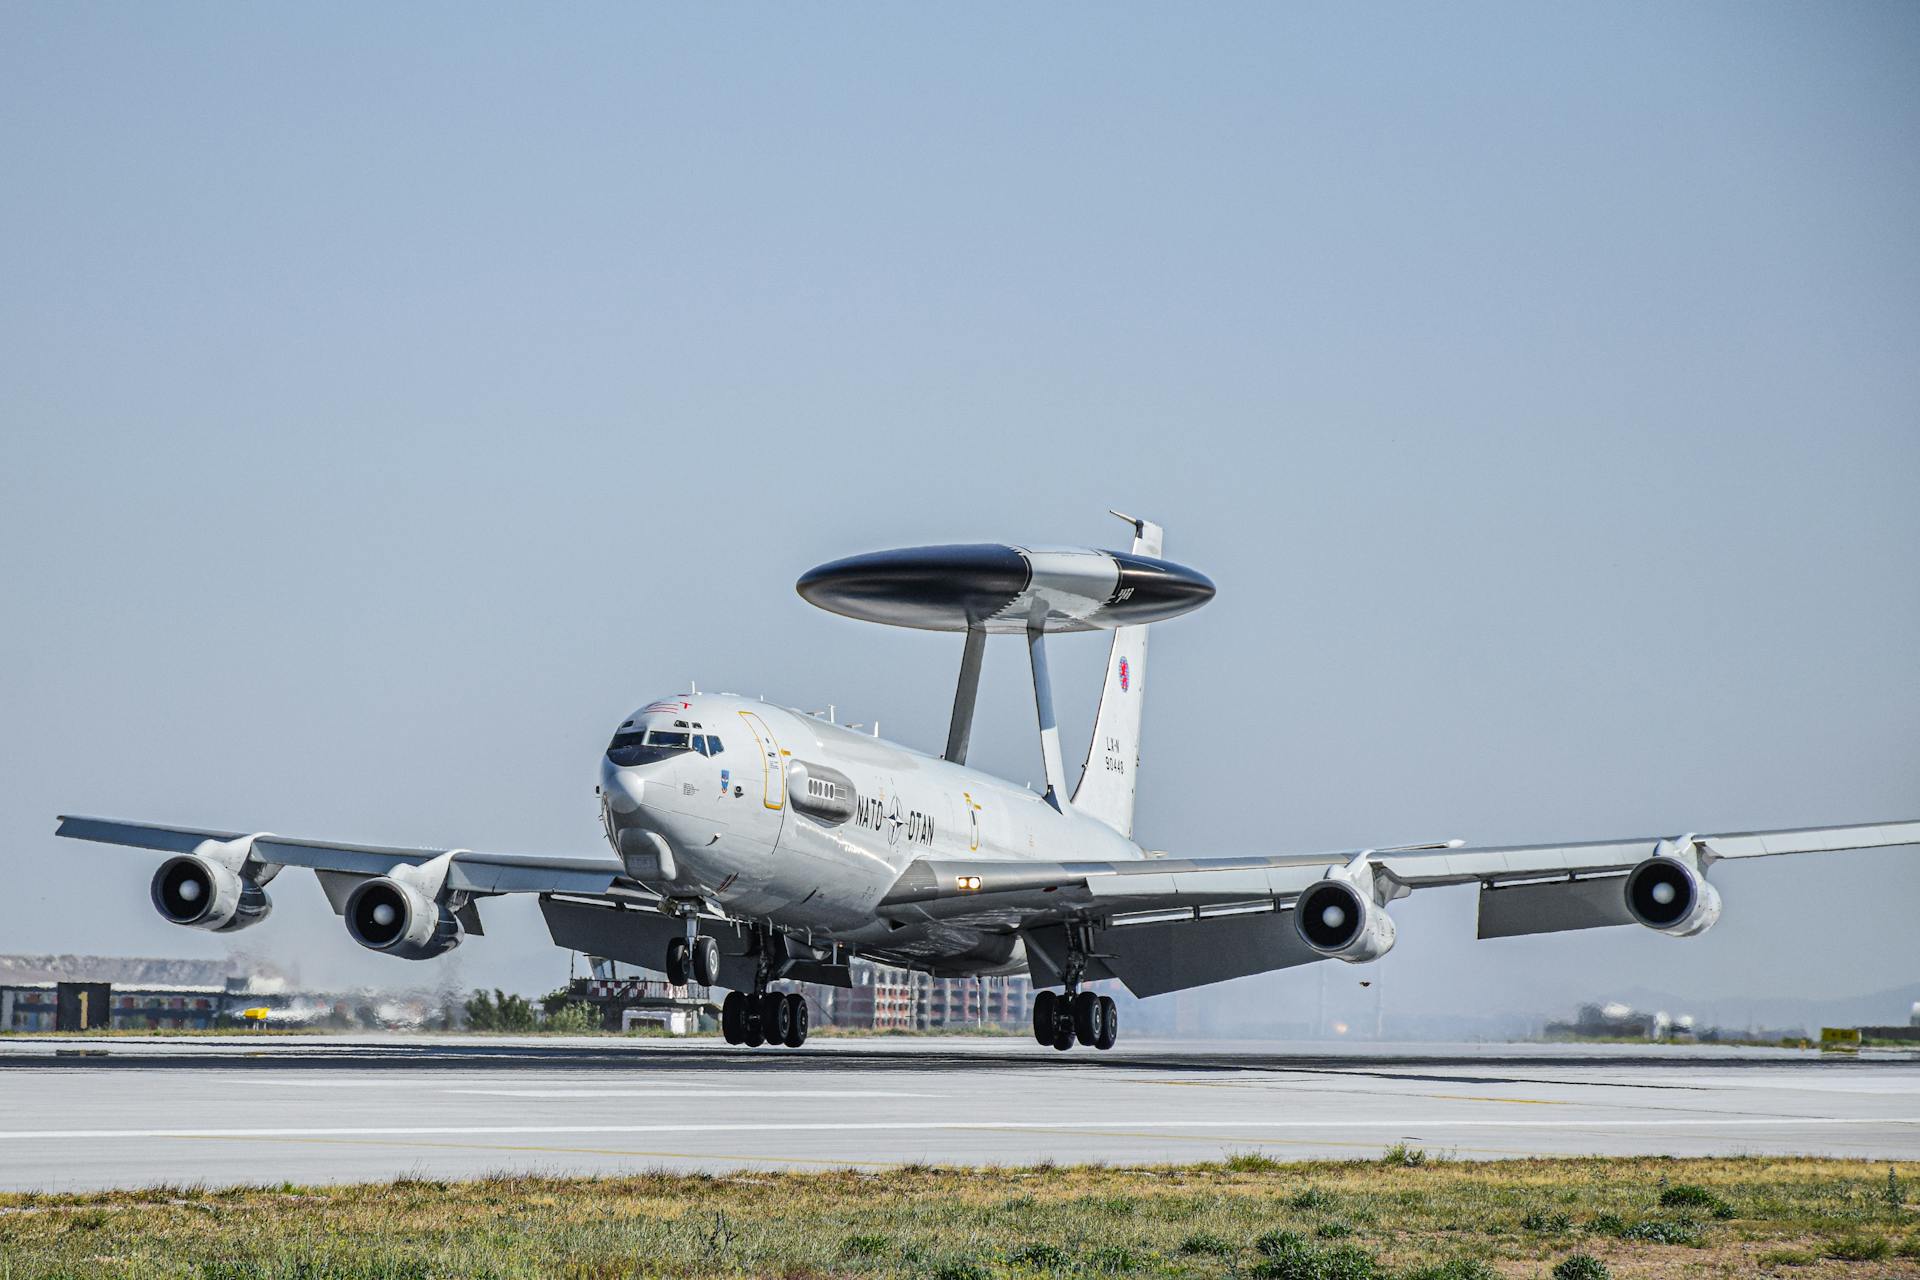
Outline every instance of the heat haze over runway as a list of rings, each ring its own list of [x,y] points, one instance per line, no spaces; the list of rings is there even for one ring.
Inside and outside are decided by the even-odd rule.
[[[1537,1155],[1778,1153],[1909,1160],[1920,1158],[1920,1060],[1906,1055],[1839,1060],[1783,1051],[1574,1046],[1290,1046],[1143,1041],[1107,1054],[1052,1055],[1026,1040],[820,1040],[801,1053],[754,1053],[707,1041],[395,1037],[239,1037],[202,1040],[10,1040],[0,1045],[0,1188],[55,1190],[118,1186],[381,1180],[401,1175],[460,1178],[506,1171],[563,1173],[882,1166],[896,1163],[1193,1162],[1254,1150],[1280,1159],[1372,1157],[1399,1142],[1466,1159]]]

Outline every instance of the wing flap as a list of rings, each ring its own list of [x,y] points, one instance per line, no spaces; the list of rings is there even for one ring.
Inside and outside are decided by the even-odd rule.
[[[1478,937],[1483,940],[1635,923],[1627,907],[1622,874],[1574,880],[1559,880],[1503,886],[1483,885],[1479,895]]]

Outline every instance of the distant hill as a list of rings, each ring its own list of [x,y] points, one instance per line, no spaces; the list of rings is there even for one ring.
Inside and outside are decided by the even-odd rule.
[[[0,984],[72,981],[96,981],[132,986],[150,985],[220,986],[230,977],[279,976],[265,972],[266,966],[243,964],[233,959],[200,960],[141,957],[110,957],[79,955],[0,955]]]

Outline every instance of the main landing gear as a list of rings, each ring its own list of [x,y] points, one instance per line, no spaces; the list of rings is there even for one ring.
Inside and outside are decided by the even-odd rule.
[[[1039,1044],[1051,1044],[1056,1050],[1065,1051],[1077,1043],[1105,1051],[1117,1043],[1118,1027],[1117,1006],[1110,997],[1079,989],[1085,971],[1089,937],[1081,927],[1068,930],[1069,952],[1064,974],[1065,990],[1062,994],[1044,989],[1037,994],[1033,1007],[1033,1032]]]
[[[758,1047],[764,1044],[797,1048],[804,1044],[809,1032],[809,1013],[805,998],[798,993],[784,993],[775,991],[732,992],[726,996],[722,1006],[721,1031],[727,1043]]]
[[[726,1043],[758,1047],[764,1044],[797,1048],[806,1042],[809,1031],[809,1011],[804,995],[767,990],[768,986],[776,975],[774,939],[756,927],[752,953],[758,956],[753,991],[731,990],[722,1003],[721,1030]]]
[[[1103,1050],[1111,1049],[1117,1041],[1118,1027],[1117,1007],[1111,998],[1088,991],[1075,991],[1070,987],[1064,994],[1045,989],[1037,994],[1033,1008],[1033,1029],[1036,1040],[1042,1044],[1051,1044],[1056,1050],[1065,1051],[1077,1043]]]

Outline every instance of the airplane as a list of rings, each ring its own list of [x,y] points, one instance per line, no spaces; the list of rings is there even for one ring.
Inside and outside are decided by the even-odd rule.
[[[728,1044],[801,1046],[809,1036],[807,1004],[779,980],[850,986],[853,957],[950,976],[1028,974],[1037,987],[1031,1026],[1040,1045],[1112,1049],[1119,1032],[1116,1003],[1087,984],[1114,979],[1141,998],[1317,961],[1377,962],[1397,940],[1390,904],[1420,888],[1477,885],[1481,939],[1634,924],[1679,938],[1703,934],[1722,914],[1708,871],[1720,860],[1920,843],[1920,821],[1474,849],[1458,839],[1348,850],[1192,858],[1144,847],[1133,838],[1149,627],[1203,606],[1216,592],[1204,574],[1164,559],[1161,527],[1114,511],[1133,528],[1127,551],[975,544],[880,551],[820,565],[799,578],[797,592],[814,605],[853,619],[964,635],[945,750],[935,755],[765,700],[692,691],[650,701],[620,721],[599,764],[600,817],[614,860],[389,847],[61,815],[57,835],[167,853],[149,886],[153,905],[171,923],[220,933],[253,927],[271,912],[266,887],[286,866],[310,868],[356,944],[404,960],[438,957],[483,931],[477,904],[500,894],[535,894],[555,945],[664,972],[671,983],[727,987],[718,1021]],[[1040,792],[967,766],[985,639],[1017,635],[1028,647],[1045,784]],[[1109,656],[1090,743],[1076,784],[1068,790],[1045,647],[1051,634],[1110,631]]]

